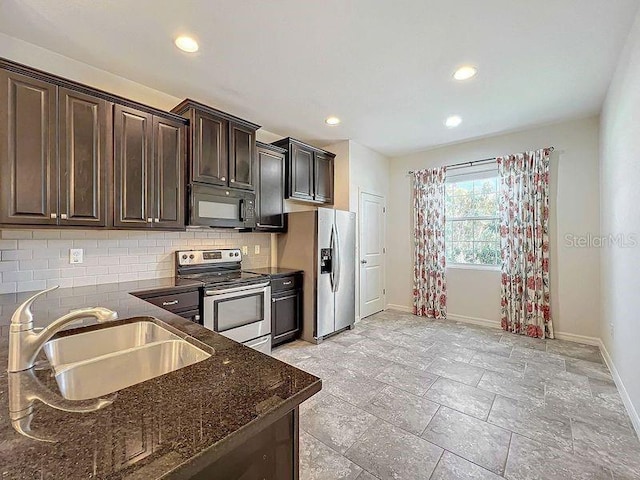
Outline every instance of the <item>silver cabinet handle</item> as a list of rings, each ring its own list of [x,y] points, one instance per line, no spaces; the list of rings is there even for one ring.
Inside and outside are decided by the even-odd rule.
[[[231,182],[235,182],[235,178],[231,178],[230,180]]]
[[[226,181],[226,177],[221,177],[220,180],[222,181]]]
[[[155,218],[154,221],[154,223],[159,223],[159,218]]]
[[[51,219],[57,219],[57,214],[55,213],[51,213],[50,216]]]
[[[283,282],[283,285],[291,285],[292,283],[292,281],[286,281],[288,282]]]
[[[170,301],[164,302],[161,304],[164,306],[170,306],[175,305],[179,303],[179,300],[172,300],[174,301]]]
[[[293,298],[294,298],[298,295],[295,294],[294,295],[290,295],[282,297],[274,298],[272,298],[272,303],[275,303],[283,300],[287,300]]]
[[[153,221],[153,219],[151,218],[147,218],[147,223],[152,223]]]
[[[62,214],[61,213],[60,218],[64,220],[68,218],[67,214]]]

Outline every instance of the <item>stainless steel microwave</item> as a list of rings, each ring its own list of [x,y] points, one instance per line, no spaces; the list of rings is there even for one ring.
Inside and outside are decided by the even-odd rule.
[[[244,229],[256,227],[255,212],[255,196],[253,192],[221,187],[194,184],[190,186],[190,199],[189,226],[201,226]]]

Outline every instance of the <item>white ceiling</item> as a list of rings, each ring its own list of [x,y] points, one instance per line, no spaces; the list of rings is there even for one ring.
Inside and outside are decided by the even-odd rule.
[[[391,156],[491,134],[598,112],[639,3],[635,0],[171,0],[0,0],[0,32],[27,41],[178,97],[192,97],[262,125],[268,130],[322,144],[351,139]],[[173,46],[172,39],[183,32],[196,36],[202,48],[195,56],[182,53]],[[467,63],[478,65],[479,76],[462,84],[450,79],[457,66]],[[448,130],[442,123],[449,114],[462,115],[462,126]],[[324,117],[337,114],[344,122],[338,127],[325,126]]]

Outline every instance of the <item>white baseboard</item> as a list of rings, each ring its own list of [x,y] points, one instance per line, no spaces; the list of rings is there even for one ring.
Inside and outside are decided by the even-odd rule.
[[[413,313],[413,308],[408,306],[393,304],[387,304],[385,310],[388,309],[398,310],[404,312],[409,313]]]
[[[600,350],[607,366],[612,374],[613,378],[634,428],[639,438],[640,436],[640,417],[633,404],[613,361],[608,352],[604,343],[601,339],[599,343]]]
[[[595,346],[601,346],[601,342],[600,338],[596,337],[585,336],[581,335],[563,332],[554,332],[554,336],[556,339],[569,341],[577,343]]]
[[[447,319],[464,323],[488,327],[489,328],[501,328],[501,325],[499,321],[493,320],[477,317],[473,317],[455,314],[447,313]]]

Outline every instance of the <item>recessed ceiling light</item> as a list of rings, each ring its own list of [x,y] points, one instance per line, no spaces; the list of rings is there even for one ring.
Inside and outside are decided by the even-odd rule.
[[[332,116],[325,118],[325,122],[327,125],[334,126],[335,126],[341,123],[341,121],[338,117]]]
[[[455,80],[465,80],[469,79],[473,77],[477,74],[477,68],[470,66],[462,66],[456,70],[453,76]]]
[[[181,50],[189,53],[193,53],[198,51],[199,47],[198,43],[194,38],[187,36],[180,36],[175,39],[175,45]]]
[[[460,125],[462,121],[461,117],[457,115],[454,115],[450,116],[446,119],[445,124],[448,128],[454,128]]]

